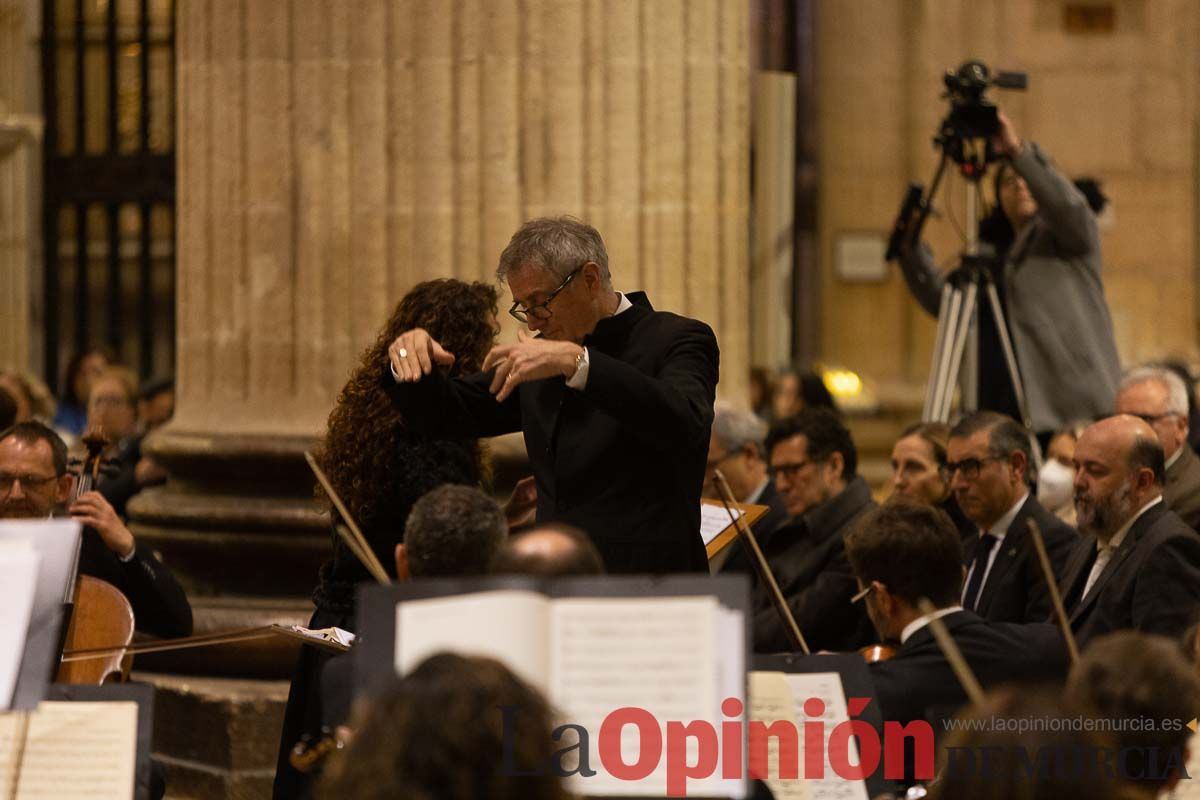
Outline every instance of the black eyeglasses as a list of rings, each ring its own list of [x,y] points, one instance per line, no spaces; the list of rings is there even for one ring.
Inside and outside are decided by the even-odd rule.
[[[24,489],[34,491],[41,490],[59,476],[40,477],[26,474],[0,473],[0,495],[8,495],[18,480]]]
[[[510,315],[522,323],[527,323],[531,317],[538,320],[546,320],[552,316],[549,306],[556,296],[566,288],[583,267],[581,266],[569,274],[558,287],[551,292],[542,303],[524,309],[515,301],[509,310]]]
[[[817,460],[805,460],[800,462],[770,465],[769,470],[772,477],[782,477],[788,480],[795,478],[806,466],[816,463],[821,463]]]
[[[983,464],[995,461],[1004,461],[1008,459],[1008,455],[1000,455],[981,458],[969,458],[956,462],[949,462],[939,467],[939,475],[944,482],[950,482],[956,472],[960,472],[966,480],[973,480],[978,477]]]

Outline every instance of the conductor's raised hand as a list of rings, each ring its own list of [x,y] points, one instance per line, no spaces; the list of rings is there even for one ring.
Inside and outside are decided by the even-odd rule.
[[[448,366],[454,364],[455,356],[444,348],[423,329],[415,328],[400,334],[389,347],[388,354],[391,367],[400,382],[416,382],[432,372],[435,365]]]
[[[489,389],[499,402],[504,402],[519,384],[561,375],[568,378],[575,373],[577,358],[582,351],[581,346],[572,342],[552,341],[532,337],[519,330],[517,343],[494,347],[484,359],[483,371],[495,368],[495,373]]]
[[[993,140],[993,149],[1002,156],[1012,157],[1020,151],[1022,142],[1011,120],[1001,111],[997,111],[998,128]]]

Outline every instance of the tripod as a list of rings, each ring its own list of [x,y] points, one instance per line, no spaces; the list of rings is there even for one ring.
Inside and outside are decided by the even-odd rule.
[[[968,340],[978,338],[977,321],[979,304],[986,297],[997,330],[1005,365],[1023,425],[1029,431],[1035,468],[1040,468],[1042,459],[1029,413],[1027,401],[1006,318],[993,277],[994,256],[980,254],[978,240],[978,219],[976,211],[978,184],[976,179],[967,195],[967,247],[958,267],[947,277],[942,289],[939,307],[937,330],[921,421],[945,423],[949,420],[955,384],[962,377],[964,356]],[[971,370],[970,376],[964,378],[963,410],[974,410],[978,405],[976,374]],[[934,191],[940,180],[945,164],[944,158],[932,184]]]

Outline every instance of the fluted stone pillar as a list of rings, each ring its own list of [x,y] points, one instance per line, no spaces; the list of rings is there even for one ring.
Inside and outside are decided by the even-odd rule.
[[[26,0],[0,0],[0,368],[11,367],[26,370],[31,366],[30,339],[32,289],[31,280],[36,229],[33,212],[36,146],[41,130],[41,118],[32,112],[37,103],[30,95],[36,82],[31,79],[31,71],[36,70],[37,50],[32,44],[36,38],[36,8]]]
[[[747,265],[748,99],[747,6],[740,0],[202,0],[185,0],[178,10],[178,405],[175,419],[151,446],[174,475],[165,490],[139,498],[132,507],[141,530],[184,565],[197,589],[252,591],[308,590],[314,577],[302,565],[324,552],[326,536],[300,455],[321,431],[339,387],[400,296],[418,280],[444,276],[491,280],[499,253],[522,220],[544,214],[573,214],[594,223],[606,238],[616,288],[645,289],[657,307],[698,317],[714,325],[722,342],[723,392],[743,394],[748,350]]]

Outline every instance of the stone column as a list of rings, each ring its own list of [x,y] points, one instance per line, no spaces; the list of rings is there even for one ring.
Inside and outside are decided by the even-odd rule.
[[[27,0],[0,0],[0,368],[9,367],[27,370],[31,366],[30,331],[33,320],[30,310],[34,298],[31,280],[36,234],[33,209],[35,198],[33,190],[38,140],[41,134],[42,119],[32,111],[38,106],[33,93],[37,83],[34,77],[37,69],[36,28],[37,24],[36,7]]]
[[[744,393],[747,358],[747,10],[739,0],[275,0],[190,0],[178,11],[178,406],[175,420],[150,445],[174,476],[164,491],[144,494],[130,507],[142,535],[160,547],[198,592],[308,593],[328,539],[301,456],[320,432],[347,373],[405,290],[419,280],[447,276],[491,280],[499,252],[523,219],[567,212],[591,221],[606,236],[616,287],[646,290],[657,307],[698,317],[712,324],[722,340],[723,391]]]

